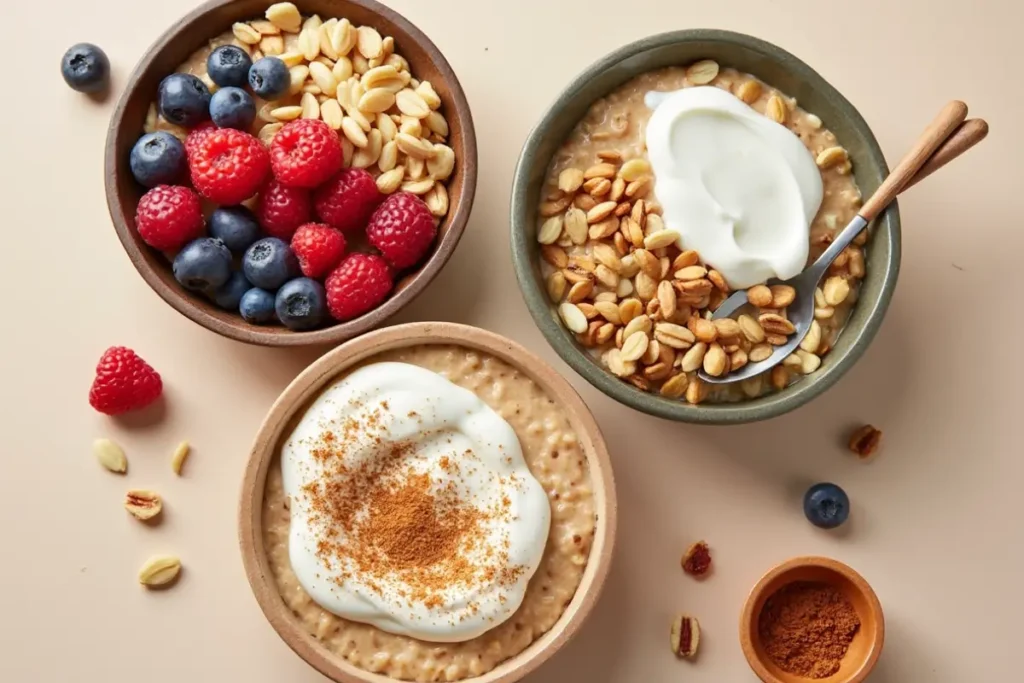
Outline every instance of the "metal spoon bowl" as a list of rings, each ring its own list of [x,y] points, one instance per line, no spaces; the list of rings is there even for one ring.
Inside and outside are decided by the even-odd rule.
[[[736,371],[713,377],[701,368],[699,375],[702,381],[711,384],[724,384],[742,381],[771,370],[796,350],[810,329],[814,319],[815,291],[831,264],[896,196],[962,154],[982,140],[988,134],[988,124],[982,119],[965,120],[968,109],[963,102],[953,101],[948,104],[922,135],[918,142],[864,205],[861,210],[837,236],[817,260],[796,277],[786,281],[772,280],[766,284],[787,284],[795,289],[796,297],[786,310],[788,319],[796,329],[783,345],[773,347],[773,353],[765,360],[749,363]],[[734,317],[750,304],[745,290],[738,290],[728,297],[714,312],[713,319]]]

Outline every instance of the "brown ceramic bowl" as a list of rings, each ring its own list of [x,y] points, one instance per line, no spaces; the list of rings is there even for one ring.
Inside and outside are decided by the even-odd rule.
[[[164,33],[147,51],[131,75],[112,118],[108,132],[105,156],[105,179],[108,208],[118,235],[134,266],[150,286],[171,306],[198,324],[227,337],[254,344],[280,346],[337,343],[377,327],[421,293],[452,255],[469,219],[476,187],[477,146],[468,101],[450,65],[432,41],[404,17],[373,0],[293,0],[304,15],[318,14],[324,17],[346,17],[358,25],[370,25],[395,38],[396,50],[409,61],[412,72],[421,80],[429,80],[443,101],[442,110],[450,126],[449,144],[456,153],[456,167],[448,186],[450,211],[439,227],[439,234],[432,254],[417,270],[406,272],[396,284],[394,292],[380,307],[354,320],[306,332],[294,332],[282,326],[256,326],[245,322],[237,313],[219,309],[203,297],[182,288],[173,277],[168,259],[142,242],[133,225],[136,206],[145,189],[136,183],[129,169],[129,152],[141,133],[148,108],[155,99],[159,82],[211,38],[229,30],[234,22],[261,17],[273,0],[211,0],[190,13]]]
[[[821,683],[859,683],[867,679],[874,668],[884,644],[884,618],[881,605],[875,593],[862,576],[848,566],[835,560],[821,557],[797,557],[780,564],[762,577],[749,594],[741,615],[739,636],[744,655],[756,675],[765,683],[807,683],[810,679],[787,673],[774,664],[765,652],[758,633],[758,620],[766,600],[783,587],[797,581],[821,582],[836,586],[850,601],[857,613],[861,624],[837,672],[831,676],[815,680]]]
[[[297,415],[327,386],[354,365],[384,351],[407,346],[436,344],[455,345],[484,352],[508,363],[531,378],[566,413],[588,460],[595,495],[596,529],[589,559],[577,592],[553,627],[520,653],[484,675],[465,680],[475,683],[509,683],[523,678],[559,650],[575,634],[593,608],[609,571],[616,528],[616,496],[610,461],[604,439],[590,411],[568,382],[545,362],[511,340],[481,329],[452,323],[411,323],[377,330],[341,345],[310,365],[285,390],[275,402],[256,435],[242,483],[239,524],[241,553],[247,577],[261,609],[285,643],[309,664],[337,683],[393,683],[393,679],[357,668],[310,636],[282,599],[269,566],[263,541],[262,508],[267,472]]]

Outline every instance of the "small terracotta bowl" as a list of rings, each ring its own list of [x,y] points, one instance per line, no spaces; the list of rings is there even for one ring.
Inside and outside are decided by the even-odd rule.
[[[142,277],[167,303],[195,322],[219,334],[248,343],[273,346],[286,346],[338,343],[379,326],[422,292],[450,258],[469,219],[476,188],[477,149],[474,128],[468,101],[449,63],[427,36],[397,12],[372,0],[293,0],[303,14],[349,18],[354,24],[371,26],[395,39],[396,51],[407,59],[416,78],[430,81],[443,102],[441,110],[450,125],[449,143],[456,155],[456,168],[447,185],[450,209],[441,224],[431,256],[416,270],[405,273],[383,305],[355,320],[305,332],[294,332],[282,326],[260,326],[248,324],[236,313],[218,308],[205,298],[182,288],[174,279],[168,258],[144,244],[133,225],[137,203],[145,190],[134,179],[129,168],[129,154],[136,140],[141,136],[149,105],[155,100],[159,82],[210,39],[230,29],[234,22],[262,17],[272,0],[211,0],[177,22],[149,48],[132,73],[111,120],[106,142],[105,163],[106,197],[111,218],[125,251]]]
[[[377,330],[337,347],[309,366],[287,387],[273,405],[257,433],[244,476],[240,502],[239,530],[242,558],[249,583],[264,614],[287,645],[314,668],[337,683],[393,683],[394,679],[357,668],[342,657],[328,650],[304,629],[279,594],[263,543],[262,506],[268,469],[278,456],[281,444],[297,417],[321,391],[355,365],[382,352],[401,347],[437,344],[463,346],[469,351],[480,351],[504,361],[531,378],[566,414],[588,460],[595,498],[596,528],[589,560],[575,595],[553,627],[524,650],[486,674],[466,680],[476,683],[509,683],[520,680],[561,649],[579,629],[599,597],[611,563],[617,516],[616,496],[610,460],[603,437],[589,409],[567,381],[548,364],[511,340],[478,328],[450,323],[411,323]]]
[[[870,675],[880,655],[884,641],[884,618],[881,605],[875,593],[862,576],[845,564],[825,557],[797,557],[778,565],[761,578],[748,596],[741,615],[739,631],[741,646],[748,662],[756,675],[765,683],[807,683],[812,680],[816,683],[860,683]],[[779,590],[787,585],[798,581],[822,582],[837,587],[852,604],[860,620],[861,625],[836,673],[826,678],[811,679],[787,673],[774,664],[765,652],[759,637],[758,626],[759,617],[766,601]]]

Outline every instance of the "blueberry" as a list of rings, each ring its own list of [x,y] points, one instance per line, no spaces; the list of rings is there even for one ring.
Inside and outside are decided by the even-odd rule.
[[[175,257],[172,268],[175,278],[182,286],[192,290],[211,292],[225,284],[231,275],[231,253],[220,240],[208,237],[201,237],[187,244]]]
[[[287,93],[291,86],[290,72],[286,64],[281,60],[275,57],[264,57],[253,64],[248,73],[248,83],[253,92],[258,96],[264,99],[271,100],[276,99]]]
[[[102,49],[92,44],[86,43],[81,43],[73,46],[63,55],[61,66],[62,75],[68,86],[79,92],[92,93],[104,90],[109,83],[110,67],[109,59]]]
[[[809,488],[804,497],[804,512],[809,521],[820,528],[831,529],[839,526],[845,522],[849,516],[850,506],[849,498],[843,489],[832,483],[819,483]]]
[[[234,45],[223,45],[213,50],[207,58],[207,72],[212,81],[220,87],[245,87],[249,70],[252,64],[251,59],[247,53],[239,47]]]
[[[261,324],[269,322],[275,318],[275,295],[260,288],[252,288],[243,294],[239,306],[240,314],[245,321],[254,324]]]
[[[236,271],[231,274],[228,281],[212,292],[212,299],[216,305],[226,310],[238,310],[241,299],[245,292],[253,288],[242,272]]]
[[[159,131],[143,135],[136,143],[130,153],[130,168],[135,178],[141,185],[150,188],[163,184],[173,185],[184,176],[188,168],[185,149],[181,141],[166,131]]]
[[[313,279],[302,277],[286,282],[277,292],[275,303],[275,309],[278,319],[287,327],[293,330],[307,330],[317,327],[322,321],[326,314],[326,303],[324,287]]]
[[[260,228],[256,219],[252,212],[244,206],[234,206],[232,207],[220,207],[214,210],[208,219],[208,230],[211,236],[220,239],[233,253],[242,253],[260,237]]]
[[[298,274],[298,265],[297,260],[289,245],[280,239],[272,237],[268,237],[259,240],[252,244],[246,251],[242,260],[243,271],[249,280],[254,286],[273,291]]]
[[[174,73],[162,80],[158,89],[158,108],[161,115],[169,122],[189,128],[197,125],[209,117],[209,108],[211,96],[207,87],[200,79],[190,74]]]
[[[214,93],[210,102],[210,112],[213,122],[220,128],[232,128],[245,131],[250,129],[256,116],[256,108],[252,98],[248,93],[240,88],[228,86],[221,89]]]

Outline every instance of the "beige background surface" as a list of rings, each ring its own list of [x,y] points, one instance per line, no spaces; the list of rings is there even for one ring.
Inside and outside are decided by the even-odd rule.
[[[458,72],[474,109],[480,146],[481,177],[473,221],[452,263],[402,320],[438,319],[471,323],[507,334],[554,361],[580,390],[604,427],[617,468],[622,520],[615,566],[602,601],[578,638],[530,681],[746,683],[753,680],[736,641],[737,616],[747,589],[773,564],[796,554],[821,553],[849,562],[873,582],[886,610],[889,635],[876,683],[1010,681],[1019,677],[1024,541],[1020,519],[1024,453],[1020,440],[1022,205],[1022,13],[1012,0],[984,0],[967,7],[921,0],[742,0],[715,2],[576,0],[393,0],[393,5],[433,37]],[[836,388],[803,410],[766,424],[718,429],[671,424],[628,411],[598,394],[558,362],[530,321],[517,289],[507,247],[508,196],[513,167],[527,130],[568,79],[610,49],[650,33],[682,27],[720,27],[749,32],[779,44],[811,63],[860,108],[894,161],[947,98],[961,97],[993,126],[988,142],[902,199],[905,256],[900,284],[884,327],[863,360]],[[0,371],[4,386],[0,483],[0,680],[13,683],[63,681],[322,681],[278,640],[249,594],[236,548],[234,505],[249,440],[273,398],[299,370],[323,351],[249,348],[206,332],[164,305],[134,272],[109,223],[103,198],[102,145],[113,101],[99,106],[62,86],[57,61],[73,41],[92,40],[109,51],[119,88],[138,56],[194,1],[57,0],[5,4],[2,127],[2,325]],[[117,424],[92,412],[85,399],[96,359],[111,344],[130,344],[161,371],[167,384],[167,412],[156,424]],[[853,520],[841,535],[821,533],[803,520],[799,495],[816,480],[836,480],[853,496]],[[188,569],[174,591],[149,595],[134,582],[138,565],[153,552],[178,552]],[[700,615],[705,631],[699,663],[676,662],[666,647],[668,621],[679,608]],[[168,513],[161,528],[144,528],[119,506],[125,486],[152,486],[166,495]],[[851,424],[872,420],[886,431],[883,455],[867,465],[845,453],[839,438]],[[684,577],[676,565],[681,548],[701,536],[713,545],[718,571],[701,585]],[[103,434],[124,443],[132,462],[127,480],[102,472],[89,454],[90,441]],[[166,462],[181,438],[196,444],[184,478],[174,478]]]

